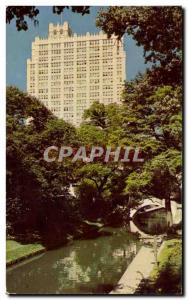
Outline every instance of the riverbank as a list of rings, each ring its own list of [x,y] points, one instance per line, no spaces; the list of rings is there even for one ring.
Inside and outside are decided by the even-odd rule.
[[[174,294],[181,295],[181,281],[182,255],[181,257],[182,249],[182,241],[178,238],[167,240],[163,241],[157,251],[157,240],[151,245],[143,245],[132,262],[127,269],[119,281],[115,289],[109,294],[125,294],[130,295],[135,294],[140,295],[149,294],[153,295]]]
[[[142,246],[141,248],[134,259],[129,266],[119,281],[117,285],[113,291],[112,290],[110,294],[119,295],[117,294],[131,295],[135,293],[137,289],[143,278],[148,278],[152,270],[156,260],[155,258],[155,254],[152,247],[150,246]]]
[[[13,240],[7,240],[6,243],[6,265],[9,266],[24,260],[38,254],[45,252],[45,248],[40,244],[22,244]]]
[[[155,295],[182,295],[182,241],[178,238],[174,238],[176,239],[167,240],[163,242],[162,248],[157,260],[158,260],[158,265],[155,265],[149,277],[143,280],[136,292],[136,294],[142,295],[146,294]]]

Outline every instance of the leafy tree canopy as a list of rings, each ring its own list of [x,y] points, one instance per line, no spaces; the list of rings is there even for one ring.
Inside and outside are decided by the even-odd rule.
[[[132,35],[133,39],[136,40],[138,46],[143,46],[144,52],[145,62],[150,62],[154,64],[152,70],[149,72],[154,82],[158,84],[161,83],[180,83],[182,78],[182,29],[183,15],[182,8],[177,6],[166,6],[130,7],[113,6],[101,10],[97,18],[97,25],[107,33],[109,37],[114,33],[120,40],[125,34]]]

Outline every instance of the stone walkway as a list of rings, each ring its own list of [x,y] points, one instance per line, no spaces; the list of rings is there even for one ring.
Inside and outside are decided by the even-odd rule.
[[[147,278],[148,278],[156,262],[156,256],[154,252],[153,247],[142,246],[138,253],[121,278],[118,283],[117,286],[110,294],[134,294],[142,279]],[[161,251],[162,245],[161,246],[158,252],[158,253]]]

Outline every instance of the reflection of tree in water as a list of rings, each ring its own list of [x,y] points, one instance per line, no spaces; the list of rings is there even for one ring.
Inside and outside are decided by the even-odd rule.
[[[167,228],[166,211],[166,210],[162,208],[158,211],[156,211],[148,213],[147,217],[142,216],[142,215],[137,217],[134,221],[136,226],[142,231],[145,233],[150,234],[161,234],[165,232],[166,232]]]
[[[108,285],[114,285],[114,277],[118,280],[134,257],[138,250],[136,241],[132,241],[129,236],[121,231],[120,232],[110,237],[105,237],[87,241],[87,242],[82,244],[69,254],[69,256],[64,259],[57,262],[56,267],[59,273],[59,279],[60,289],[65,292],[74,289],[82,290],[82,292],[96,291],[97,287],[101,287],[101,284],[108,288]]]
[[[8,274],[8,290],[17,293],[101,293],[105,293],[109,292],[119,279],[138,251],[139,244],[135,237],[124,230],[126,229],[114,229],[114,234],[110,236],[102,236],[95,239],[75,241],[72,245],[68,245],[59,249],[48,252],[39,258],[16,268]]]

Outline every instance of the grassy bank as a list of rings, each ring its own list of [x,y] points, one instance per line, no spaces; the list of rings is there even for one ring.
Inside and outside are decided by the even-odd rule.
[[[182,241],[179,239],[171,239],[173,240],[168,240],[164,242],[164,246],[161,251],[158,258],[158,266],[155,266],[153,270],[150,275],[149,279],[143,281],[136,294],[142,294],[165,295],[181,295],[182,291],[181,289],[182,283]]]
[[[6,261],[7,265],[11,265],[24,259],[32,256],[39,253],[43,252],[45,249],[42,245],[38,244],[22,244],[18,242],[11,240],[7,240],[6,245]]]

